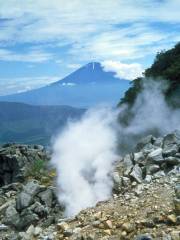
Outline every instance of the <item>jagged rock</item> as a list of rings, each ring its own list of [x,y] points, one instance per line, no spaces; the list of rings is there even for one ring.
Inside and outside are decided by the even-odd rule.
[[[134,153],[134,161],[135,163],[139,163],[140,165],[140,163],[144,165],[145,161],[145,157],[143,153],[144,152],[136,152],[138,153]]]
[[[152,176],[150,175],[146,175],[145,180],[146,183],[150,183],[152,180]]]
[[[13,182],[23,181],[24,180],[29,169],[37,159],[38,160],[48,161],[49,157],[47,153],[43,147],[32,146],[15,144],[7,144],[0,147],[0,186],[3,186],[9,184]]]
[[[127,177],[122,177],[122,185],[127,188],[130,186],[131,182],[129,178]]]
[[[108,220],[106,222],[105,220],[104,226],[105,228],[112,229],[113,227],[112,221]]]
[[[16,227],[17,229],[22,230],[27,227],[31,225],[32,224],[36,224],[39,219],[38,215],[34,213],[29,209],[27,208],[28,209],[24,209],[20,215],[20,221],[19,221],[17,226]]]
[[[163,149],[163,153],[162,151],[164,157],[173,156],[177,153],[178,153],[178,149],[179,149],[178,145],[174,144],[170,145],[165,145]]]
[[[140,167],[139,167],[137,163],[133,168],[133,169],[130,175],[132,177],[139,183],[141,183],[143,179],[142,176],[142,171]]]
[[[40,193],[38,195],[43,203],[47,206],[50,207],[52,206],[53,198],[53,193],[51,189],[47,189],[47,190]]]
[[[162,155],[162,148],[157,148],[159,149],[154,150],[148,154],[147,159],[149,162],[156,163],[161,163],[165,161]]]
[[[146,173],[151,175],[157,172],[157,170],[158,172],[160,168],[159,165],[155,164],[150,164],[152,165],[146,165]]]
[[[124,158],[123,160],[124,164],[124,175],[127,176],[128,176],[131,171],[133,167],[133,165],[132,158],[130,154],[127,154]]]
[[[166,163],[170,164],[171,165],[176,165],[180,164],[180,158],[174,157],[175,156],[170,156],[165,158]]]
[[[146,155],[152,152],[152,151],[157,149],[159,147],[154,146],[154,145],[150,143],[146,145],[142,150],[143,154]]]
[[[153,145],[158,147],[162,147],[163,143],[163,138],[161,137],[157,138],[156,138]]]
[[[39,181],[34,180],[29,181],[26,185],[25,184],[23,191],[24,189],[24,193],[25,192],[33,196],[34,196],[39,192],[41,188],[38,182]]]
[[[16,202],[16,209],[20,211],[21,210],[28,207],[29,206],[34,202],[34,197],[40,190],[41,189],[40,186],[37,181],[33,180],[29,182],[28,182],[24,187],[22,192],[18,195]]]
[[[39,202],[35,202],[31,207],[30,205],[30,210],[37,214],[39,217],[44,218],[42,217],[47,217],[48,213],[48,209],[45,207]]]
[[[134,239],[148,240],[153,239],[163,240],[168,239],[175,240],[179,239],[179,232],[177,231],[180,221],[180,193],[178,181],[180,171],[179,162],[174,159],[180,159],[180,146],[176,135],[175,140],[169,140],[164,144],[164,138],[156,139],[151,137],[141,149],[134,153],[128,154],[120,161],[116,163],[114,172],[112,173],[114,196],[108,200],[98,203],[95,207],[83,210],[75,217],[71,219],[65,219],[62,212],[62,207],[58,204],[53,187],[41,186],[38,182],[30,181],[23,187],[23,184],[16,185],[12,184],[0,187],[0,209],[0,227],[2,222],[8,226],[7,230],[2,230],[3,239],[18,239],[17,231],[22,231],[20,239],[56,239],[83,240],[93,239],[114,240],[125,239],[129,240]],[[18,154],[24,151],[26,159],[32,160],[35,149],[30,153],[26,153],[26,147],[12,154]],[[163,160],[159,162],[158,149],[162,149],[161,151]],[[17,199],[23,194],[27,194],[29,198],[22,197],[21,201]],[[16,200],[21,202],[21,207],[16,208]],[[171,151],[170,148],[176,149],[174,146],[178,146],[178,152]],[[163,150],[166,145],[166,151],[169,147],[168,154]],[[6,224],[4,215],[9,220]],[[64,228],[59,222],[64,221]],[[163,232],[166,228],[168,228],[168,232]],[[149,159],[152,155],[155,160]],[[26,205],[23,201],[27,201]],[[173,190],[175,188],[175,195]]]
[[[25,192],[22,192],[18,195],[16,203],[16,208],[17,210],[21,210],[28,207],[28,205],[29,207],[31,203],[32,204],[34,200],[32,196]]]
[[[158,172],[157,171],[154,175],[154,178],[160,178],[165,176],[166,175],[164,171],[162,170]]]
[[[146,146],[146,145],[151,144],[154,142],[154,137],[152,135],[148,135],[148,136],[141,139],[138,143],[135,150],[140,151]]]
[[[163,142],[163,148],[164,148],[169,145],[176,144],[180,144],[180,131],[177,130],[173,133],[168,134],[164,137]]]
[[[169,175],[175,175],[180,173],[180,167],[178,166],[173,166],[172,170],[171,170],[166,174]]]
[[[20,216],[16,210],[14,206],[9,206],[6,210],[5,217],[5,221],[4,219],[5,224],[15,227],[18,227],[20,220]]]
[[[122,187],[122,178],[120,177],[118,172],[113,172],[112,175],[112,179],[114,184],[113,185],[113,190],[116,192],[120,192]]]

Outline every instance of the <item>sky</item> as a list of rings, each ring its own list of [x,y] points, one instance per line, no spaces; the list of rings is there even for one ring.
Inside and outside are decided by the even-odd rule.
[[[95,61],[101,62],[105,70],[111,70],[115,71],[118,77],[132,80],[143,72],[145,68],[151,65],[157,52],[171,48],[180,40],[180,0],[75,0],[71,1],[63,0],[0,0],[0,95],[4,95],[28,90],[46,85],[59,80],[80,67],[90,62]]]

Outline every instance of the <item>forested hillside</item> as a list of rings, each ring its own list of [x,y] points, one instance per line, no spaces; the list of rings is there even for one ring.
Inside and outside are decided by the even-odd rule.
[[[142,91],[143,87],[143,81],[148,81],[148,79],[152,79],[152,78],[156,81],[162,81],[164,85],[168,83],[168,87],[166,89],[165,94],[167,102],[172,106],[176,108],[180,108],[180,43],[179,43],[175,45],[175,47],[167,51],[162,51],[158,53],[157,54],[155,59],[154,62],[150,68],[146,69],[144,73],[144,77],[142,77],[138,78],[133,81],[132,80],[131,86],[126,92],[124,98],[121,99],[119,105],[126,103],[131,107],[135,101],[138,94]]]

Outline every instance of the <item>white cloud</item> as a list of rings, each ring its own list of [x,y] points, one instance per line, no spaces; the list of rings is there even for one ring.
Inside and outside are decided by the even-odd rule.
[[[68,86],[72,87],[78,85],[75,83],[71,82],[65,83],[66,82],[62,83],[62,86]]]
[[[71,63],[73,64],[67,64],[67,68],[74,70],[76,70],[81,67],[81,64],[77,64],[73,63],[75,64]]]
[[[47,61],[53,58],[53,55],[51,53],[47,53],[42,51],[35,50],[24,53],[17,53],[6,49],[2,49],[1,47],[0,52],[0,60],[7,61],[11,61],[26,62],[39,63]]]
[[[133,80],[134,79],[137,77],[143,76],[142,75],[143,69],[141,65],[137,63],[127,64],[119,62],[117,62],[109,60],[110,61],[106,61],[102,62],[102,65],[104,69],[104,71],[111,71],[115,73],[115,76],[121,79]]]
[[[153,0],[128,0],[124,1],[120,0],[88,0],[84,1],[80,0],[69,1],[59,0],[33,0],[29,1],[13,0],[0,0],[0,17],[6,19],[0,23],[1,30],[0,33],[0,41],[9,45],[13,43],[36,43],[45,44],[50,43],[54,46],[59,47],[69,44],[68,52],[66,52],[67,62],[88,61],[92,59],[102,61],[110,59],[118,61],[142,58],[154,50],[160,50],[161,46],[169,46],[177,40],[177,31],[162,29],[154,29],[151,24],[157,22],[175,24],[180,24],[179,12],[180,10],[180,0],[174,0],[161,1]],[[38,62],[50,57],[46,55],[40,55],[40,60],[36,57]],[[27,56],[20,56],[13,59],[21,58],[22,59]]]
[[[80,59],[83,61],[88,61],[88,59],[95,61],[105,61],[110,59],[114,61],[118,61],[135,60],[145,57],[149,54],[154,53],[164,48],[169,48],[170,44],[169,38],[172,44],[174,38],[177,38],[177,33],[161,32],[158,31],[152,27],[145,24],[135,23],[130,26],[129,25],[120,29],[115,28],[108,32],[99,33],[99,34],[92,37],[90,41],[83,42],[74,44],[73,48],[68,52],[73,58],[74,61],[77,57],[79,55],[78,59]]]
[[[180,1],[178,0],[163,1],[158,3],[157,0],[139,0],[141,1],[128,0],[124,1],[120,0],[107,0],[103,1],[95,0],[88,0],[84,1],[80,0],[75,0],[70,2],[62,0],[33,0],[29,1],[13,0],[0,0],[1,9],[0,10],[0,16],[10,20],[6,23],[4,23],[4,28],[0,35],[2,39],[6,40],[10,39],[14,36],[16,36],[16,41],[35,41],[33,42],[42,41],[52,41],[57,40],[73,42],[87,37],[91,34],[110,30],[114,24],[119,24],[137,22],[152,22],[156,21],[176,23],[180,22],[179,14],[180,6]]]
[[[0,95],[5,95],[22,92],[38,88],[52,83],[57,81],[61,79],[61,77],[55,76],[41,76],[39,77],[28,77],[10,78],[0,78]]]

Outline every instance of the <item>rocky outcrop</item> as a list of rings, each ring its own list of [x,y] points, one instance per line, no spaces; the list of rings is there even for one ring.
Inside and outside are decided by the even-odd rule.
[[[141,140],[137,145],[134,153],[128,154],[117,164],[113,173],[114,187],[114,192],[119,193],[123,192],[127,190],[127,188],[132,188],[137,185],[143,183],[150,183],[153,178],[158,178],[162,176],[180,173],[180,131],[175,131],[175,132],[167,135],[163,138],[156,138],[151,135]]]
[[[20,183],[14,186],[14,184],[11,184],[5,187],[2,187],[0,193],[0,199],[1,203],[0,212],[1,217],[0,219],[4,225],[4,226],[8,226],[14,230],[21,231],[28,228],[32,224],[40,226],[48,226],[53,223],[55,223],[58,219],[62,217],[63,211],[62,207],[58,203],[55,192],[55,188],[51,187],[47,187],[43,185],[40,185],[38,181],[34,180],[30,180],[24,185],[20,184]]]
[[[29,165],[38,157],[48,159],[48,157],[43,155],[46,152],[40,147],[31,147],[19,145],[10,145],[4,146],[0,152],[0,156],[3,155],[3,159],[12,159],[12,156],[16,157],[18,173],[16,177],[15,172],[5,171],[1,176],[11,172],[10,184],[7,185],[5,180],[0,188],[0,233],[2,240],[14,240],[18,239],[27,240],[37,239],[44,240],[59,240],[63,239],[72,240],[146,240],[180,240],[180,234],[179,228],[180,222],[180,132],[177,131],[160,138],[156,138],[150,135],[140,141],[137,145],[134,152],[126,155],[117,162],[111,175],[114,184],[113,188],[112,197],[109,201],[98,203],[96,207],[83,210],[78,215],[73,218],[67,219],[63,218],[63,207],[59,205],[55,194],[56,190],[52,185],[46,185],[36,179],[27,178],[26,173]],[[24,152],[20,150],[23,146]],[[32,158],[28,157],[30,154]]]
[[[25,145],[11,144],[7,144],[0,147],[0,186],[1,186],[15,182],[20,182],[24,180],[28,170],[30,169],[32,164],[36,161],[40,160],[47,161],[49,158],[45,150],[42,146],[38,145],[31,146]]]

